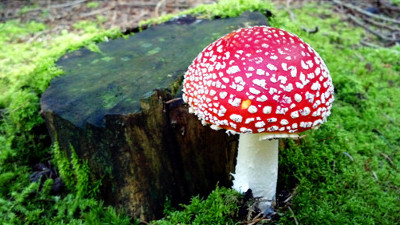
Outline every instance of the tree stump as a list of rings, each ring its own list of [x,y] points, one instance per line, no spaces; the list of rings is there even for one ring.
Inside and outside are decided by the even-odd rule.
[[[126,38],[121,38],[98,44],[100,51],[93,52],[86,49],[81,49],[65,55],[57,63],[63,70],[65,74],[53,80],[41,99],[42,114],[45,119],[52,141],[57,142],[61,150],[70,153],[72,147],[80,158],[87,161],[93,176],[102,181],[101,196],[106,203],[122,208],[127,211],[134,217],[144,220],[149,220],[161,217],[166,198],[170,199],[173,204],[186,202],[194,195],[207,195],[218,183],[222,186],[231,186],[230,174],[234,169],[238,136],[227,136],[224,131],[214,131],[208,127],[204,127],[194,115],[188,114],[187,106],[180,100],[170,100],[180,96],[181,83],[186,69],[201,50],[210,43],[225,34],[240,27],[266,24],[266,19],[261,13],[246,13],[239,17],[227,19],[218,19],[211,21],[186,17],[155,26]]]

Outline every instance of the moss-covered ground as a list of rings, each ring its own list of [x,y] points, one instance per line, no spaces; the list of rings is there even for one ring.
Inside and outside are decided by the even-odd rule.
[[[329,121],[318,130],[308,133],[308,136],[298,143],[287,141],[287,148],[281,150],[280,167],[283,174],[280,178],[290,183],[295,180],[296,193],[292,203],[293,215],[288,214],[279,221],[285,223],[291,221],[293,216],[305,224],[394,224],[400,222],[400,123],[399,119],[400,105],[399,97],[400,91],[400,69],[399,65],[400,48],[397,46],[390,49],[362,47],[359,43],[364,34],[361,30],[343,22],[327,8],[310,6],[294,12],[299,16],[292,24],[283,14],[279,23],[285,28],[295,32],[299,25],[310,27],[319,26],[321,31],[316,34],[300,35],[316,49],[325,60],[330,70],[335,87],[335,101]]]
[[[279,218],[273,223],[284,224],[400,224],[400,47],[382,48],[371,48],[360,45],[361,39],[367,34],[361,29],[350,25],[332,10],[330,5],[309,5],[293,10],[296,19],[291,20],[287,11],[274,9],[270,4],[259,1],[225,1],[215,5],[199,7],[188,11],[208,17],[215,15],[234,16],[246,10],[271,10],[274,16],[269,22],[273,26],[282,28],[297,34],[318,51],[330,70],[335,87],[335,100],[331,115],[326,123],[318,130],[306,132],[306,137],[298,141],[286,140],[280,149],[279,178],[279,190],[287,189],[291,193],[290,206],[278,210]],[[56,146],[51,148],[39,112],[39,98],[53,77],[63,73],[53,66],[55,61],[67,51],[83,46],[90,46],[105,39],[120,36],[118,31],[101,30],[93,23],[78,23],[74,33],[66,31],[43,41],[36,39],[29,42],[19,40],[47,29],[45,25],[35,22],[23,23],[16,21],[9,21],[0,24],[0,214],[0,224],[83,224],[132,224],[136,221],[110,207],[104,207],[94,194],[83,187],[90,178],[85,172],[85,163],[78,160],[64,161]],[[225,224],[240,223],[234,219],[240,197],[230,189],[218,188],[206,199],[194,198],[191,205],[184,206],[182,211],[174,211],[167,206],[165,220],[153,222],[160,224]],[[34,163],[52,161],[61,171],[70,170],[67,189],[58,195],[50,195],[51,179],[42,184],[28,182]],[[300,27],[312,28],[319,26],[319,32],[310,34],[304,31]]]

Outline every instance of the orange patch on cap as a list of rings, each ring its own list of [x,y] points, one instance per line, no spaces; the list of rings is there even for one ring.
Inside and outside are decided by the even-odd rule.
[[[245,109],[249,108],[250,104],[251,106],[251,102],[248,98],[247,100],[242,101],[241,105],[241,109]]]
[[[234,36],[236,33],[237,32],[234,32],[230,33],[224,36],[223,39],[227,40]]]

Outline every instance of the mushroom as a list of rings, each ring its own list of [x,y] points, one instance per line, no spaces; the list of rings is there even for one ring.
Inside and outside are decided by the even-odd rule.
[[[237,161],[234,177],[233,188],[241,192],[251,189],[254,196],[262,198],[258,205],[259,209],[265,212],[274,205],[278,170],[278,138],[299,138],[299,133],[312,128],[318,128],[329,117],[334,99],[334,89],[328,69],[324,62],[315,50],[297,36],[281,29],[264,26],[256,26],[248,28],[243,28],[226,35],[209,45],[195,58],[185,74],[183,86],[183,99],[189,106],[189,112],[194,113],[204,125],[209,124],[214,130],[225,129],[228,134],[240,134]]]

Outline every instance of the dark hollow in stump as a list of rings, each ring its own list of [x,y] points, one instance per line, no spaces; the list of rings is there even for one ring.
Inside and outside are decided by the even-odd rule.
[[[170,199],[173,204],[186,202],[194,195],[207,195],[219,182],[219,186],[231,186],[230,173],[234,171],[238,136],[227,136],[224,131],[213,131],[208,127],[204,127],[194,115],[188,114],[187,106],[179,100],[169,101],[180,96],[181,85],[184,73],[192,61],[203,48],[221,36],[241,27],[266,24],[266,19],[261,13],[246,13],[239,17],[227,19],[218,19],[211,21],[186,17],[155,26],[126,38],[122,38],[98,44],[99,51],[92,51],[81,49],[65,55],[57,63],[63,70],[65,74],[53,80],[41,99],[42,114],[45,119],[53,142],[58,143],[60,149],[70,155],[73,148],[80,158],[87,161],[92,175],[97,179],[101,179],[101,196],[106,203],[122,208],[135,217],[146,221],[161,217],[166,198]]]

